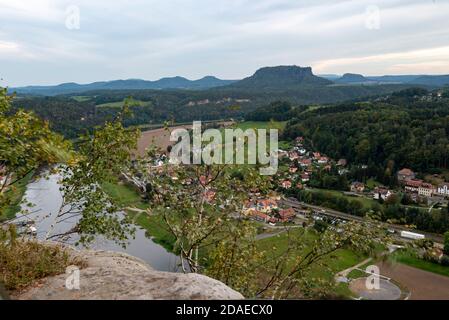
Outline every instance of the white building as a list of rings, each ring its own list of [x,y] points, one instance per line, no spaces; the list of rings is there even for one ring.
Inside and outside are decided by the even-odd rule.
[[[444,196],[449,196],[449,183],[443,183],[438,186],[437,193]]]
[[[418,194],[421,196],[430,197],[435,191],[435,189],[433,185],[428,183],[423,183],[419,186],[418,190]]]

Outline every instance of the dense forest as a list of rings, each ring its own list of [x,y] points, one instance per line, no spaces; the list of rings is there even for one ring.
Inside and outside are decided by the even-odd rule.
[[[290,102],[282,101],[277,101],[272,103],[267,106],[260,107],[253,111],[245,115],[245,121],[269,121],[273,120],[278,121],[284,121],[289,120],[298,115],[309,108],[308,106],[301,106],[293,107]]]
[[[334,158],[345,158],[351,162],[382,168],[390,175],[400,167],[409,167],[417,171],[430,172],[437,172],[441,169],[449,169],[449,100],[443,96],[428,92],[422,89],[408,89],[384,98],[373,99],[365,102],[348,103],[325,107],[302,113],[297,117],[289,122],[284,132],[285,138],[293,138],[297,136],[304,136],[312,142],[314,148]]]
[[[15,101],[12,112],[20,108],[34,111],[39,117],[48,120],[53,130],[69,138],[74,138],[80,133],[102,124],[116,115],[119,109],[117,104],[130,96],[142,104],[132,108],[134,117],[126,121],[125,125],[146,125],[158,123],[162,123],[167,120],[179,123],[200,120],[243,119],[247,115],[258,108],[277,101],[282,100],[296,106],[300,105],[333,103],[357,99],[368,96],[375,97],[402,89],[407,86],[394,84],[384,85],[357,85],[347,86],[333,85],[327,80],[315,76],[306,68],[289,68],[284,69],[274,68],[261,69],[253,76],[228,86],[217,87],[206,90],[180,90],[176,89],[160,90],[142,89],[136,90],[97,90],[74,94],[67,94],[50,97],[21,94]],[[277,115],[285,120],[294,117],[299,108],[294,113],[284,115],[283,111]]]

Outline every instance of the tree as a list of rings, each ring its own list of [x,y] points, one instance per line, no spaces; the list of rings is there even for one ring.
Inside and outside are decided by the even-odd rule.
[[[11,106],[13,96],[8,96],[5,88],[0,90],[0,166],[4,172],[5,178],[0,187],[0,213],[10,204],[10,196],[5,191],[9,189],[13,190],[15,184],[20,181],[27,175],[35,170],[44,166],[54,167],[52,173],[58,173],[61,177],[60,186],[63,196],[63,202],[59,211],[55,216],[54,222],[47,232],[47,239],[55,239],[77,233],[80,237],[80,242],[87,244],[99,234],[124,244],[128,234],[133,232],[133,228],[126,217],[122,217],[118,212],[118,208],[114,203],[102,190],[102,183],[116,178],[119,173],[130,165],[131,151],[136,145],[138,131],[124,129],[122,122],[128,111],[128,101],[124,102],[124,107],[114,120],[94,130],[93,134],[87,134],[81,137],[76,153],[72,148],[71,144],[61,136],[51,131],[47,122],[42,121],[32,113],[21,110],[12,113]],[[73,218],[77,219],[77,223],[67,231],[53,233],[57,224]]]
[[[122,123],[125,115],[127,115],[129,101],[125,100],[123,109],[112,122],[107,122],[101,127],[95,129],[92,135],[87,134],[80,137],[76,157],[71,161],[59,167],[58,171],[62,178],[60,182],[63,197],[63,201],[51,227],[47,232],[46,239],[51,239],[68,237],[75,233],[80,236],[79,243],[88,244],[94,240],[98,233],[106,238],[114,240],[125,246],[128,238],[135,230],[129,218],[120,214],[120,209],[108,195],[103,190],[104,182],[116,181],[118,176],[129,169],[131,165],[131,151],[137,147],[138,130],[128,130],[124,128]],[[56,233],[54,231],[57,224],[70,219],[77,219],[76,225],[66,230]]]
[[[151,214],[158,214],[162,216],[170,232],[176,240],[175,249],[180,254],[183,271],[201,272],[200,256],[199,252],[219,239],[224,240],[229,234],[228,230],[233,228],[234,221],[233,216],[241,214],[242,205],[251,189],[257,188],[263,192],[268,190],[269,183],[255,168],[218,165],[166,165],[161,168],[150,170],[140,169],[139,172],[146,172],[146,182],[152,185],[153,194],[150,202]],[[148,167],[147,163],[152,160],[145,159],[140,165],[142,169]]]
[[[54,164],[58,162],[68,161],[72,155],[70,151],[70,143],[66,141],[59,135],[52,132],[49,127],[48,123],[41,120],[32,113],[19,110],[15,113],[11,113],[11,102],[15,96],[8,96],[6,89],[0,88],[0,168],[4,177],[3,181],[0,184],[0,218],[4,209],[10,204],[11,198],[11,193],[5,193],[6,190],[11,189],[29,174],[40,167]]]

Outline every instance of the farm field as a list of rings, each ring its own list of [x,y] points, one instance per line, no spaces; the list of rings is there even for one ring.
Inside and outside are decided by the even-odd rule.
[[[449,300],[449,277],[422,270],[400,263],[390,263],[382,262],[376,264],[380,269],[381,274],[395,280],[409,290],[411,294],[410,297],[411,300]]]
[[[100,104],[95,107],[99,108],[120,108],[123,106],[124,102],[122,101],[118,101],[116,102],[112,102],[108,103]],[[131,104],[131,106],[139,106],[143,107],[152,105],[150,101],[147,101],[133,100]]]
[[[394,253],[389,259],[394,262],[398,262],[412,267],[437,274],[449,277],[449,267],[421,259],[412,253],[407,250],[401,250]]]

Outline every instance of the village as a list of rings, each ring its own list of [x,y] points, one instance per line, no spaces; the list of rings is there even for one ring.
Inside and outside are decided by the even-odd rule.
[[[243,208],[243,214],[257,221],[264,222],[273,226],[279,223],[292,222],[297,216],[292,208],[280,205],[281,195],[286,196],[297,190],[312,190],[309,183],[313,176],[321,171],[327,172],[336,171],[341,177],[349,172],[347,159],[334,160],[327,156],[313,150],[308,150],[305,145],[305,138],[297,137],[289,150],[278,150],[279,161],[284,164],[272,180],[278,192],[269,197],[263,197],[256,193],[251,195],[251,199],[246,202]],[[396,172],[397,187],[393,189],[379,184],[374,187],[370,188],[365,183],[358,181],[352,181],[348,183],[347,190],[341,190],[342,194],[348,197],[371,199],[382,203],[396,196],[406,197],[414,205],[430,209],[437,205],[447,206],[449,197],[449,182],[443,182],[436,185],[417,178],[417,174],[410,169],[404,168]],[[311,210],[301,210],[300,218]],[[366,169],[367,165],[360,165],[360,169]]]

